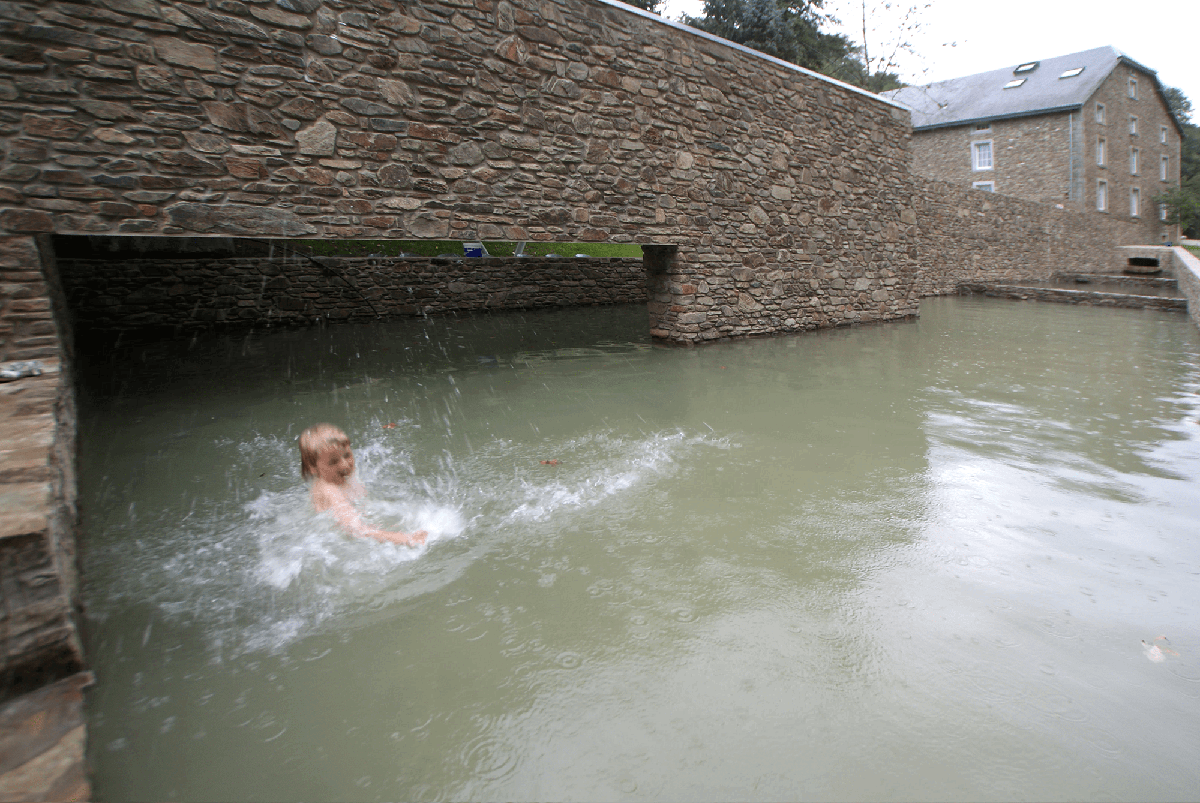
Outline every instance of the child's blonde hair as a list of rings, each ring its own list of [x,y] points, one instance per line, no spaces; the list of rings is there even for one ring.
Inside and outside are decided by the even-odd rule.
[[[307,479],[315,473],[316,464],[323,449],[330,444],[349,445],[349,439],[341,429],[331,424],[321,423],[309,427],[301,433],[298,440],[301,459],[301,470],[302,478]]]

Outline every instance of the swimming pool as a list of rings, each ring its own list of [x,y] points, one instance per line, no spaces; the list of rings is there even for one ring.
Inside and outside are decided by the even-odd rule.
[[[1200,334],[1179,314],[944,297],[924,301],[920,320],[678,350],[650,344],[644,307],[617,307],[340,327],[125,349],[107,359],[85,354],[80,409],[80,500],[88,648],[99,681],[90,698],[90,749],[96,799],[270,800],[495,799],[1181,799],[1198,788],[1195,749],[1200,710],[1200,492]],[[432,542],[419,551],[347,538],[308,508],[294,441],[302,427],[325,419],[346,428],[372,496],[364,512],[383,527],[429,529]]]

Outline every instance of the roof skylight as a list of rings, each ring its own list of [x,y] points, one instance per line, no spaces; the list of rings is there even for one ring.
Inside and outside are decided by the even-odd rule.
[[[1019,74],[1031,72],[1039,66],[1040,62],[1035,61],[1033,62],[1023,63],[1016,67],[1013,72],[1015,74]]]
[[[1021,78],[1012,80],[1006,83],[1003,88],[1008,89],[1019,87],[1026,82],[1027,79]]]
[[[1071,78],[1080,75],[1084,71],[1085,67],[1076,67],[1065,71],[1059,76],[1060,79]]]

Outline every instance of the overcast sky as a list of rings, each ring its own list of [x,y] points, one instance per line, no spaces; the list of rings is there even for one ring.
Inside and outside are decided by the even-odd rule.
[[[907,83],[926,83],[997,69],[1024,61],[1039,60],[1110,44],[1143,65],[1157,71],[1161,83],[1182,89],[1197,109],[1191,122],[1200,123],[1200,0],[1006,0],[994,3],[983,0],[927,0],[929,7],[918,16],[924,27],[914,40],[917,57],[904,56],[899,73]],[[898,26],[881,0],[866,0],[869,14],[871,49],[876,51],[876,42],[894,39]],[[841,31],[857,42],[861,41],[861,0],[827,0],[826,8],[846,23]],[[669,0],[664,15],[674,20],[684,13],[699,15],[703,7],[703,0]],[[894,0],[891,5],[907,9],[906,0]]]

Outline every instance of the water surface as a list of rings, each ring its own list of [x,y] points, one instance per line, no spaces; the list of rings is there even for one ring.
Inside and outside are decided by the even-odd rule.
[[[1200,781],[1200,598],[1200,336],[1183,315],[951,297],[925,301],[919,321],[684,349],[651,346],[644,308],[626,307],[356,326],[130,349],[88,360],[81,406],[80,498],[90,657],[100,680],[90,699],[90,754],[98,800],[646,800],[1176,799],[1193,797]],[[429,529],[431,543],[417,551],[345,537],[309,508],[294,441],[302,427],[324,419],[347,429],[372,496],[363,512],[382,527]]]

